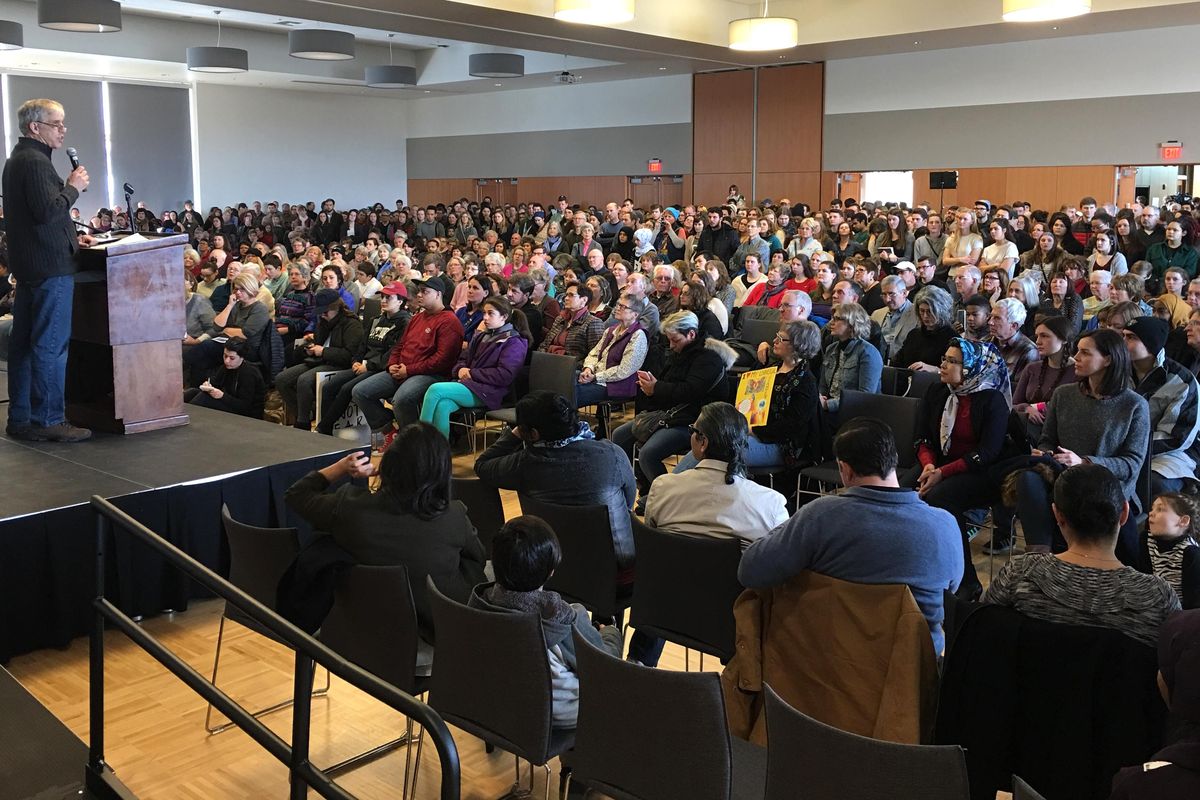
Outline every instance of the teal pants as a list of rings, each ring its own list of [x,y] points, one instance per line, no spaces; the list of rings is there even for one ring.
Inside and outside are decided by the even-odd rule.
[[[484,408],[483,403],[469,389],[458,381],[434,383],[426,392],[421,407],[420,420],[434,425],[445,437],[449,438],[450,415],[463,408]]]

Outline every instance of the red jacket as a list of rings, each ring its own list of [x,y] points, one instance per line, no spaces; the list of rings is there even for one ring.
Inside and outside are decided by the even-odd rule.
[[[400,340],[390,352],[388,366],[404,364],[408,375],[449,375],[452,367],[461,354],[464,337],[464,328],[453,311],[446,309],[435,314],[421,311],[412,318]]]

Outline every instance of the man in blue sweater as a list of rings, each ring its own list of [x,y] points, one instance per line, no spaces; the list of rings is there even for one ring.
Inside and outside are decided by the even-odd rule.
[[[739,579],[746,588],[763,589],[781,585],[805,569],[844,581],[868,584],[907,584],[928,622],[936,652],[943,653],[943,590],[957,590],[964,568],[960,533],[952,515],[922,502],[916,491],[899,487],[896,473],[897,457],[894,435],[880,420],[860,418],[843,425],[833,442],[841,480],[846,489],[841,495],[822,497],[805,505],[791,519],[746,549],[739,568]]]

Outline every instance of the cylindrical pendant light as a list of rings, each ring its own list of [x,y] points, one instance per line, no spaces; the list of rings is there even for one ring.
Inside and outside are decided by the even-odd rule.
[[[197,46],[187,48],[186,53],[187,66],[190,71],[210,73],[228,73],[248,71],[248,54],[246,50],[220,46],[221,37],[220,10],[213,10],[217,21],[217,46]]]
[[[417,81],[416,67],[399,65],[372,65],[365,68],[365,82],[368,87],[375,88],[402,88],[416,85]]]
[[[1003,0],[1002,13],[1003,20],[1009,22],[1041,22],[1072,17],[1090,13],[1092,4],[1091,0]]]
[[[567,22],[596,25],[608,25],[629,22],[635,18],[635,0],[554,0],[554,19]]]
[[[19,23],[8,21],[0,20],[0,50],[13,50],[23,48],[23,26]]]
[[[312,60],[349,60],[355,57],[355,39],[353,34],[340,31],[320,29],[305,29],[289,31],[289,56]]]
[[[469,55],[469,75],[474,77],[497,78],[516,78],[524,76],[525,59],[523,55],[495,52],[477,53]]]
[[[764,17],[734,19],[728,25],[729,47],[734,50],[745,51],[769,51],[793,48],[798,45],[798,23],[796,19],[781,17]]]
[[[38,23],[40,27],[56,30],[75,32],[115,32],[122,30],[121,11],[120,4],[114,0],[38,0]]]

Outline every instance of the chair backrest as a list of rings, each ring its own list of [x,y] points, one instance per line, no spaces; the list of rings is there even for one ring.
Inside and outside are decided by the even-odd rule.
[[[365,566],[357,565],[340,570],[336,579],[333,605],[320,630],[320,640],[340,655],[409,694],[413,694],[418,642],[417,618],[407,568],[403,566]]]
[[[777,313],[774,319],[744,319],[741,328],[741,340],[756,347],[763,342],[771,342],[780,329],[780,323]]]
[[[645,800],[684,798],[691,800],[724,800],[730,796],[732,784],[732,755],[719,676],[712,672],[684,672],[648,668],[615,658],[597,649],[576,632],[575,646],[580,683],[580,699],[575,748],[570,758],[573,774],[584,783],[612,797]]]
[[[577,361],[571,356],[535,351],[531,356],[529,379],[529,391],[548,390],[562,395],[574,404],[575,398]]]
[[[444,596],[429,578],[428,588],[437,641],[429,703],[447,722],[537,765],[545,764],[550,749],[552,716],[551,675],[540,620],[534,613],[500,613],[471,608]]]
[[[519,495],[522,513],[540,517],[550,525],[558,537],[562,552],[562,561],[545,588],[557,591],[569,601],[582,603],[589,611],[601,616],[616,616],[616,585],[618,570],[607,506],[566,506],[535,499],[526,495]]]
[[[893,396],[903,396],[907,394],[911,380],[912,371],[904,368],[889,366],[883,366],[881,374],[881,384],[880,389],[881,393]]]
[[[914,371],[910,373],[911,377],[907,391],[903,395],[911,398],[922,399],[925,397],[930,386],[940,381],[939,373],[934,372]]]
[[[741,555],[741,545],[738,539],[666,532],[652,528],[634,516],[632,522],[637,568],[630,621],[637,629],[696,650],[714,655],[726,662],[733,654],[735,638],[734,604],[743,589],[737,576]]]
[[[933,746],[899,744],[871,739],[830,727],[792,708],[769,685],[765,685],[768,747],[766,800],[792,800],[801,786],[805,800],[890,800],[894,798],[920,797],[924,800],[968,800],[970,794],[963,749],[955,745]]]
[[[230,582],[270,608],[276,609],[276,591],[281,578],[298,554],[300,549],[297,528],[263,528],[242,523],[232,518],[227,505],[222,504],[221,516],[230,549]],[[233,607],[227,603],[227,610]]]
[[[1031,787],[1022,779],[1019,776],[1013,775],[1012,780],[1013,800],[1046,800],[1046,798]]]
[[[908,467],[916,462],[915,443],[922,399],[911,397],[896,397],[883,394],[847,390],[842,393],[840,420],[842,425],[852,419],[863,417],[879,419],[890,427],[895,437],[899,463],[899,467]]]
[[[466,506],[469,519],[475,527],[488,559],[491,558],[493,540],[495,535],[505,523],[505,515],[498,489],[475,478],[462,478],[454,477],[452,481],[453,498],[461,501]]]
[[[361,303],[361,319],[368,323],[378,317],[382,312],[382,303],[380,295],[364,298]]]

